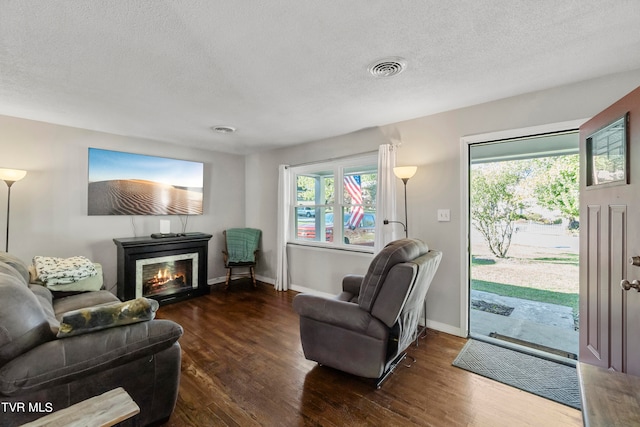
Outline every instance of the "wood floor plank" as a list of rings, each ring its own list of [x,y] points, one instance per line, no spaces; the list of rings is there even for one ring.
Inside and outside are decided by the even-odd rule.
[[[296,292],[276,292],[271,285],[259,284],[255,290],[249,281],[239,280],[233,282],[229,291],[214,286],[209,295],[161,307],[157,317],[171,319],[182,325],[185,331],[180,341],[182,348],[182,375],[176,409],[165,426],[175,427],[190,426],[372,426],[582,426],[582,416],[577,410],[491,380],[452,366],[453,361],[467,340],[430,329],[418,347],[410,346],[409,355],[417,360],[411,367],[399,367],[379,391],[374,388],[373,381],[356,377],[319,365],[304,358],[299,337],[299,319],[290,306]]]

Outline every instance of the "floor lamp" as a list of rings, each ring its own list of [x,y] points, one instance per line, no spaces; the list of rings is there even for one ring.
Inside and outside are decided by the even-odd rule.
[[[405,234],[408,239],[408,220],[407,201],[407,197],[406,186],[409,179],[414,176],[417,170],[417,166],[403,166],[401,167],[394,167],[393,171],[396,177],[402,180],[404,184],[404,199],[405,221],[404,225],[405,227]]]
[[[414,176],[417,170],[417,166],[404,166],[402,167],[394,167],[393,171],[396,177],[402,180],[404,185],[404,197],[405,219],[405,234],[408,239],[408,221],[407,198],[406,187],[408,180]],[[424,324],[422,329],[417,332],[416,339],[416,346],[418,346],[419,338],[426,332],[427,326],[426,308],[427,310],[426,299],[423,302],[423,310]]]
[[[5,251],[8,252],[9,236],[9,230],[10,208],[11,187],[13,183],[22,179],[25,177],[27,172],[23,170],[9,169],[0,169],[0,179],[6,183],[8,187],[7,212],[6,221],[6,242]]]

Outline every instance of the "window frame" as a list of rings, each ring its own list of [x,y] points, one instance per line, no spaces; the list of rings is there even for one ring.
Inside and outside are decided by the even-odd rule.
[[[289,206],[290,217],[288,244],[358,252],[374,253],[374,246],[359,245],[344,242],[344,232],[343,210],[344,206],[355,206],[350,204],[345,204],[344,177],[353,173],[346,170],[356,168],[370,168],[371,172],[376,174],[376,186],[379,181],[378,159],[377,154],[367,154],[332,160],[324,161],[291,167],[292,181],[291,190],[291,206]],[[339,223],[343,223],[342,227],[333,227],[334,236],[331,242],[298,238],[298,221],[297,208],[302,208],[309,206],[316,208],[316,216],[319,208],[325,215],[330,208],[334,216],[334,225],[337,223],[335,219],[339,214]],[[332,176],[334,180],[334,191],[332,203],[312,205],[298,203],[298,175],[312,175],[324,172],[331,172],[326,176]],[[363,202],[362,206],[365,210],[365,215],[372,210],[377,214],[378,197],[372,204]],[[376,214],[374,227],[377,231],[378,216]]]

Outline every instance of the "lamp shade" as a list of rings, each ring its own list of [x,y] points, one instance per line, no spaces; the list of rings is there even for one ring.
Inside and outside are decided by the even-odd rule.
[[[15,182],[20,180],[24,178],[26,176],[27,172],[28,171],[23,170],[9,169],[4,169],[0,168],[0,180]]]
[[[414,176],[417,170],[417,166],[403,166],[401,167],[394,167],[393,170],[396,177],[400,179],[408,179]]]

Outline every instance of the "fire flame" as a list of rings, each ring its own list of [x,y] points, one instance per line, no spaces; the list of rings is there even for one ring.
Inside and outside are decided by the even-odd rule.
[[[170,273],[168,269],[164,269],[164,272],[161,268],[155,277],[160,283],[164,283],[174,279],[174,278]]]

